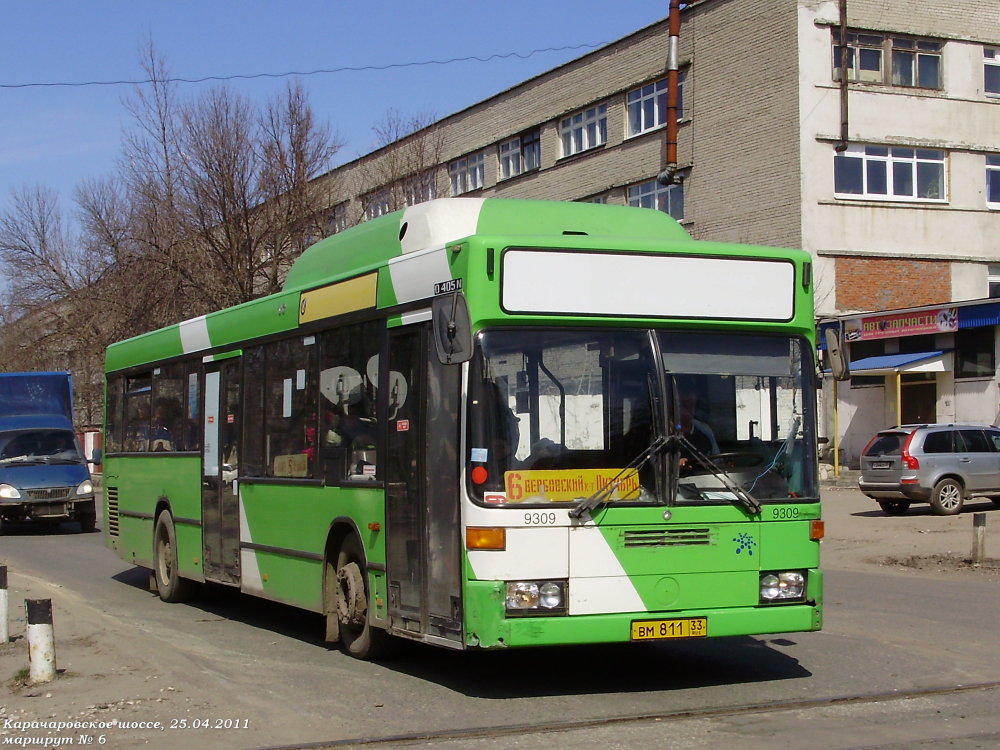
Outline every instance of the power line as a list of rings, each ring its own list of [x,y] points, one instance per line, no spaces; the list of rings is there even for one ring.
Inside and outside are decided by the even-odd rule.
[[[0,83],[0,89],[42,88],[49,87],[74,87],[136,85],[155,83],[201,83],[211,81],[245,80],[264,78],[281,78],[293,76],[308,76],[349,72],[377,71],[434,65],[445,65],[461,62],[489,62],[494,60],[511,58],[526,59],[542,53],[592,49],[606,45],[606,41],[594,44],[582,44],[532,50],[526,53],[517,52],[497,53],[486,56],[471,56],[437,60],[418,61],[402,63],[391,63],[382,65],[346,66],[329,69],[319,69],[308,71],[293,71],[282,73],[237,74],[225,76],[207,76],[199,78],[170,77],[161,80],[153,78],[128,80],[67,82],[39,82],[15,84]]]

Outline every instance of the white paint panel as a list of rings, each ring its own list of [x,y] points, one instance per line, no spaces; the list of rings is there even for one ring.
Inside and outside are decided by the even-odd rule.
[[[409,313],[406,313],[400,316],[402,325],[409,325],[429,321],[432,319],[432,312],[429,308],[425,310],[420,310]]]
[[[599,578],[585,578],[571,577],[569,583],[569,615],[616,613],[625,612],[645,612],[646,608],[627,576],[607,576]]]
[[[256,550],[242,548],[240,555],[240,587],[242,592],[259,594],[263,594],[263,584],[256,556]],[[240,543],[252,544],[252,538],[245,512],[243,499],[240,494],[239,503],[240,533]]]
[[[569,614],[589,614],[619,612],[643,612],[646,608],[618,559],[597,526],[573,528],[569,536],[570,551]]]
[[[506,551],[468,550],[468,557],[476,578],[482,580],[500,580],[554,578],[568,578],[568,528],[532,527],[528,528],[507,528],[506,533]]]
[[[795,266],[790,262],[755,259],[517,250],[508,250],[502,256],[502,306],[508,312],[653,317],[763,320],[788,321],[794,316]]]
[[[406,231],[400,241],[402,252],[407,254],[462,239],[476,233],[484,198],[453,198],[428,201],[405,209],[401,223],[406,225]]]
[[[451,280],[452,276],[445,248],[437,247],[417,253],[400,256],[389,261],[389,271],[397,301],[403,303],[433,297],[435,283]]]
[[[179,326],[182,348],[184,353],[190,353],[200,351],[207,349],[211,347],[207,326],[207,322],[205,316],[200,316],[189,320],[181,322]]]

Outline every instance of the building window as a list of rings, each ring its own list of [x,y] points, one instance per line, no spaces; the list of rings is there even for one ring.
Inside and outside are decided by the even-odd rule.
[[[451,162],[449,166],[449,172],[451,183],[451,194],[455,196],[484,188],[484,155],[480,153],[467,156]]]
[[[1000,96],[1000,49],[994,48],[984,48],[984,90],[987,96]]]
[[[994,264],[989,264],[987,269],[988,273],[988,296],[991,298],[1000,298],[1000,265]]]
[[[667,97],[667,79],[662,79],[628,92],[626,96],[628,137],[632,137],[661,127],[666,124]],[[683,106],[684,74],[680,73],[679,78],[677,121],[683,119]]]
[[[960,329],[955,334],[955,378],[983,377],[993,377],[995,373],[995,354],[994,327],[990,326]]]
[[[839,197],[858,197],[870,199],[934,201],[943,202],[946,197],[945,174],[945,152],[940,150],[866,145],[850,145],[847,150],[835,155],[835,194]]]
[[[938,41],[890,35],[849,31],[847,35],[847,80],[887,85],[936,89],[942,88],[941,66],[942,62],[942,43]],[[833,29],[833,80],[840,80],[842,43],[839,29]]]
[[[562,148],[562,156],[565,157],[604,145],[607,140],[607,105],[603,104],[579,112],[562,119],[560,123],[560,133]]]
[[[508,179],[529,171],[540,168],[541,163],[540,154],[540,129],[534,129],[501,143],[499,148],[500,154],[500,179]]]
[[[343,231],[348,228],[347,215],[347,202],[345,201],[334,206],[328,214],[326,218],[326,235],[329,236]]]
[[[1000,209],[1000,155],[986,155],[986,181],[987,203],[990,208]]]
[[[665,186],[654,179],[628,187],[628,204],[632,206],[655,209],[663,211],[679,221],[684,219],[684,192],[682,183],[673,184]]]
[[[405,184],[405,193],[406,205],[411,206],[424,202],[432,200],[436,198],[436,188],[434,176],[434,169],[424,171],[422,174],[412,176],[406,179]]]
[[[365,211],[365,217],[370,220],[394,211],[391,191],[387,187],[368,194],[364,197]]]

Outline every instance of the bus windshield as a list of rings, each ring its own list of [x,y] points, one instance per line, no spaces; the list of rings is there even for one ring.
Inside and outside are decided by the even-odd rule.
[[[815,500],[818,495],[814,465],[816,442],[812,433],[814,396],[810,371],[812,359],[803,339],[780,336],[741,334],[660,332],[658,337],[671,404],[673,434],[678,437],[677,466],[679,478],[675,500],[678,504],[732,499],[732,488],[725,485],[727,480],[762,502],[787,502],[805,498]]]
[[[470,381],[468,470],[474,499],[487,505],[575,503],[601,492],[601,502],[695,504],[734,502],[733,483],[760,502],[789,502],[817,495],[808,451],[815,438],[804,430],[811,423],[809,353],[800,339],[735,333],[719,334],[617,330],[525,329],[489,331],[480,335]],[[653,446],[670,460],[646,453]],[[667,484],[676,488],[668,501]]]

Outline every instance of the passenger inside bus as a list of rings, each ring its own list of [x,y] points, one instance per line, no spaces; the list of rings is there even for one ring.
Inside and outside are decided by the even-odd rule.
[[[707,423],[696,418],[698,399],[694,393],[685,393],[680,395],[679,402],[679,421],[678,428],[682,436],[699,452],[708,456],[720,454],[720,449],[712,429]],[[693,470],[697,467],[696,456],[688,445],[682,444],[681,450],[680,465],[681,472],[685,473]]]

